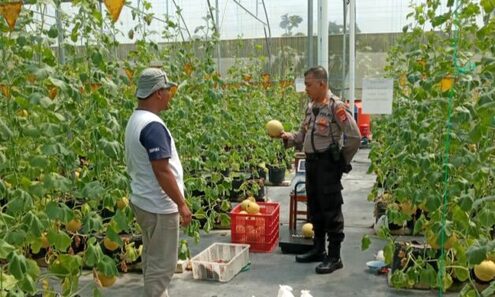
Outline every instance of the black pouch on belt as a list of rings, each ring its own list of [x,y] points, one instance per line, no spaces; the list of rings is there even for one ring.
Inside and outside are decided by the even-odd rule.
[[[335,163],[338,163],[340,161],[341,157],[341,151],[338,144],[334,143],[330,144],[328,151],[329,152],[332,159]]]
[[[346,163],[345,159],[342,154],[342,150],[340,149],[338,144],[331,144],[329,147],[328,152],[330,156],[333,161],[343,173],[348,173],[352,170],[352,166],[351,165]]]

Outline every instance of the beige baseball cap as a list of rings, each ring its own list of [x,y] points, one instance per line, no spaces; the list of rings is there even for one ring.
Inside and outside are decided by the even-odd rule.
[[[152,93],[160,89],[167,89],[178,85],[175,83],[169,81],[166,73],[160,69],[156,68],[146,68],[141,74],[138,81],[136,95],[140,100],[145,99],[149,97]]]

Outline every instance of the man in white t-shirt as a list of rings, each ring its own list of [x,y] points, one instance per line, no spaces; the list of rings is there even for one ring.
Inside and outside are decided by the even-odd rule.
[[[163,121],[158,115],[160,111],[168,109],[176,88],[176,84],[168,81],[166,73],[157,68],[147,68],[142,72],[138,82],[137,90],[138,106],[129,119],[125,134],[125,152],[128,172],[131,178],[131,205],[138,223],[142,229],[143,247],[142,259],[145,297],[168,297],[167,289],[174,273],[178,256],[179,228],[179,220],[184,227],[191,222],[192,216],[184,197],[183,169],[176,149],[174,139]]]

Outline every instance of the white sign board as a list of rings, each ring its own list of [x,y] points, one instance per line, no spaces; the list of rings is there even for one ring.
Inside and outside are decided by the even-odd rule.
[[[393,79],[363,79],[362,88],[363,86],[362,103],[362,112],[370,114],[392,114],[393,84]]]
[[[295,80],[295,84],[296,92],[305,92],[305,89],[304,78],[296,78]]]

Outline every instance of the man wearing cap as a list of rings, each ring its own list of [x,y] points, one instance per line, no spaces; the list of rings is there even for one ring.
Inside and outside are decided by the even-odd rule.
[[[163,121],[158,115],[160,111],[168,109],[177,84],[168,81],[166,73],[157,68],[147,68],[142,73],[138,81],[137,91],[138,105],[128,121],[125,134],[125,148],[127,167],[131,180],[131,188],[132,192],[130,200],[136,219],[142,230],[143,246],[142,260],[144,283],[144,297],[168,297],[167,289],[175,270],[178,257],[179,227],[179,220],[184,227],[191,222],[192,216],[184,197],[183,169],[176,149],[173,137]]]

